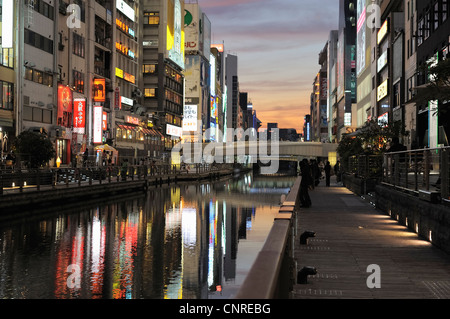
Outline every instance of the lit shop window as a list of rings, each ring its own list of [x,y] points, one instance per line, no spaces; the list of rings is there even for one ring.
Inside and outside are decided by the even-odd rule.
[[[152,64],[144,64],[143,67],[143,72],[144,74],[151,73],[155,73],[156,69],[156,65]]]
[[[13,109],[14,101],[14,85],[15,84],[2,81],[0,81],[0,89],[1,87],[0,96],[0,100],[1,104],[0,105],[0,109],[12,110]]]
[[[149,25],[159,25],[160,18],[159,17],[159,12],[144,12],[144,22],[142,23]]]
[[[80,72],[73,70],[73,84],[74,90],[80,93],[84,93],[84,74]]]
[[[14,49],[12,48],[2,48],[0,44],[0,65],[10,68],[14,68]]]
[[[155,97],[156,95],[156,89],[154,88],[145,88],[144,91],[144,96],[147,97]]]

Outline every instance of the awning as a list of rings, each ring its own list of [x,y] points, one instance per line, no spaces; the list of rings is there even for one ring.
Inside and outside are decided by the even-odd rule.
[[[116,124],[117,126],[118,127],[124,130],[130,130],[135,131],[136,129],[136,127],[126,125],[122,124]]]
[[[161,136],[159,137],[164,138],[164,135],[158,131],[153,129],[152,130],[156,136]]]

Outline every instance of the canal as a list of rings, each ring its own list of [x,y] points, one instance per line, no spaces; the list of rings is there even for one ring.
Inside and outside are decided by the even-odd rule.
[[[124,200],[108,200],[89,206],[83,206],[80,198],[80,207],[68,209],[58,207],[33,220],[19,220],[0,225],[0,298],[6,299],[35,298],[56,299],[207,299],[232,298],[245,278],[272,225],[274,216],[278,210],[281,196],[287,194],[296,177],[266,177],[247,174],[238,177],[211,182],[185,183],[149,189],[146,194],[137,194]]]

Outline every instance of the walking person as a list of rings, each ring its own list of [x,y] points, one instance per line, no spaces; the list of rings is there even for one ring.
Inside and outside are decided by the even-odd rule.
[[[336,182],[339,183],[340,183],[341,179],[340,164],[340,162],[339,159],[334,167],[334,172],[336,176]]]
[[[302,179],[301,178],[300,189],[300,195],[301,207],[307,208],[311,206],[311,200],[309,194],[309,187],[313,185],[313,179],[310,167],[308,160],[304,159],[300,162],[300,167]]]
[[[331,166],[329,161],[327,161],[327,163],[324,168],[326,180],[326,187],[329,187],[330,185]]]

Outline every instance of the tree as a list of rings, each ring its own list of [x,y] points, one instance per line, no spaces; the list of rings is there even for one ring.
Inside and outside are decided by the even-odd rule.
[[[48,163],[55,155],[55,150],[52,143],[49,139],[45,134],[28,131],[23,131],[16,139],[14,145],[14,150],[21,158],[25,163],[27,167],[32,168],[38,168]]]
[[[428,78],[429,81],[425,84],[417,88],[415,88],[416,94],[410,101],[420,105],[427,105],[429,101],[437,100],[442,102],[446,102],[450,101],[450,58],[437,63],[433,62],[426,63],[418,69],[420,76]],[[447,112],[450,105],[450,103],[439,105],[446,105],[447,107],[440,107],[436,111],[439,113],[443,113]]]
[[[395,137],[403,137],[408,135],[402,122],[397,121],[389,125],[380,124],[375,120],[368,120],[363,127],[359,128],[356,132],[349,134],[345,134],[339,143],[337,149],[338,154],[339,154],[344,168],[348,163],[348,159],[353,156],[362,155],[381,155],[387,150],[388,142]]]

